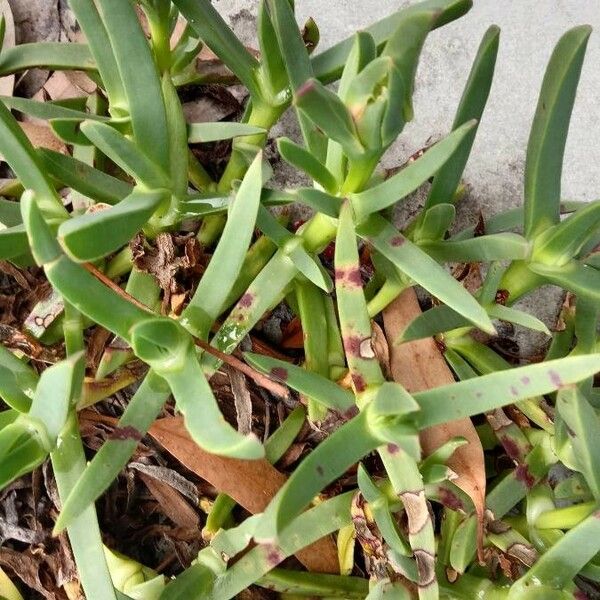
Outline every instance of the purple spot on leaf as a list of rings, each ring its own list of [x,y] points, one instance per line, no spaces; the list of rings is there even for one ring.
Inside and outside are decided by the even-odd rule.
[[[515,476],[517,480],[525,485],[529,490],[534,486],[536,482],[535,477],[531,473],[527,465],[525,464],[520,464],[515,470]]]
[[[387,450],[390,454],[394,455],[398,453],[399,451],[399,446],[395,444],[391,443],[388,443],[387,446]]]
[[[362,392],[367,388],[366,383],[364,379],[361,375],[357,374],[353,374],[352,376],[352,380],[355,388],[357,392]]]
[[[270,375],[274,378],[275,378],[281,381],[286,381],[288,377],[288,370],[282,367],[273,367],[270,371]]]
[[[524,385],[529,385],[531,382],[530,378],[527,376],[523,376],[521,379],[521,381],[523,384]]]
[[[240,299],[238,304],[240,305],[238,306],[245,308],[249,308],[252,304],[254,300],[254,295],[250,293],[245,293]]]
[[[518,389],[514,386],[511,386],[510,391],[512,395],[516,397],[517,396],[519,395]]]
[[[506,436],[502,436],[500,440],[507,454],[511,459],[516,460],[520,457],[520,450],[518,444],[511,438]]]
[[[559,373],[552,369],[548,371],[548,375],[552,384],[558,388],[562,387],[562,380],[559,374]]]
[[[395,236],[397,237],[393,237],[390,241],[391,246],[396,247],[402,246],[405,242],[405,238],[402,236]]]
[[[445,506],[455,511],[464,510],[464,506],[462,501],[460,499],[455,493],[450,490],[440,486],[439,491],[440,502]]]

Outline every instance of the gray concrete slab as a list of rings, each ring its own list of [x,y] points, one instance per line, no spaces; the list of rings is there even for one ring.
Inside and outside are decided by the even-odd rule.
[[[460,223],[474,223],[480,210],[486,216],[523,203],[523,172],[528,137],[545,68],[554,46],[562,34],[570,28],[585,23],[596,28],[590,40],[567,145],[563,178],[563,199],[588,200],[600,199],[600,69],[600,3],[596,0],[475,0],[473,9],[463,18],[432,33],[428,38],[418,72],[415,99],[415,118],[385,157],[384,164],[390,167],[403,163],[411,154],[448,132],[480,41],[487,28],[493,24],[500,26],[502,33],[495,78],[490,98],[465,175],[469,193],[458,213]],[[392,0],[296,0],[298,20],[302,23],[311,15],[321,28],[321,50],[401,7],[416,2]],[[228,16],[234,28],[248,44],[252,44],[257,0],[216,0],[215,5]],[[547,286],[518,304],[536,315],[553,327],[562,296],[560,289]],[[546,337],[517,327],[513,336],[524,355],[535,354],[548,341]],[[286,169],[278,176],[278,183],[287,180],[291,185],[298,184],[298,176]],[[289,118],[274,133],[294,129]]]
[[[473,9],[463,18],[431,34],[427,42],[418,73],[415,101],[416,117],[386,158],[387,166],[397,164],[432,139],[439,138],[448,131],[464,84],[482,36],[490,24],[497,24],[503,29],[494,85],[466,173],[466,179],[472,188],[472,199],[488,213],[522,202],[523,170],[527,140],[545,67],[556,42],[568,28],[584,23],[592,24],[596,30],[591,37],[566,152],[563,185],[563,198],[589,200],[600,197],[600,110],[600,69],[600,3],[596,0],[475,0]],[[321,50],[397,9],[416,2],[393,0],[295,0],[300,23],[310,16],[317,20],[322,34]],[[253,17],[256,13],[257,0],[215,0],[215,6],[229,18],[237,32],[252,44]]]

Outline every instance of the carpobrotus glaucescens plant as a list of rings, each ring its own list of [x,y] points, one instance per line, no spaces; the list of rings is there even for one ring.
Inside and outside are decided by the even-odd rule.
[[[378,168],[383,155],[413,117],[412,95],[419,55],[429,32],[465,14],[471,0],[428,0],[405,8],[321,53],[313,52],[320,36],[313,20],[300,31],[288,0],[263,0],[258,8],[258,53],[251,52],[238,40],[208,0],[68,0],[87,40],[85,44],[26,44],[0,52],[0,75],[36,68],[85,71],[98,87],[91,96],[51,102],[4,96],[0,105],[0,150],[16,177],[0,206],[0,257],[20,267],[41,265],[54,295],[33,311],[31,334],[55,351],[44,367],[0,345],[0,394],[7,407],[0,415],[0,480],[4,486],[51,458],[62,506],[54,532],[67,530],[84,592],[89,599],[232,599],[253,583],[290,597],[399,598],[572,598],[600,579],[600,448],[599,391],[592,378],[600,369],[597,328],[600,305],[600,203],[561,203],[561,167],[571,113],[590,29],[584,25],[567,32],[558,42],[547,69],[528,145],[523,207],[451,235],[463,172],[491,88],[500,31],[492,26],[483,37],[449,134],[387,178]],[[303,425],[305,413],[298,407],[266,442],[224,420],[208,380],[226,361],[280,391],[286,387],[299,393],[311,424],[327,424],[328,435],[301,461],[262,513],[232,521],[234,501],[222,492],[215,501],[207,523],[210,541],[188,569],[171,581],[103,547],[94,503],[119,474],[171,395],[192,440],[206,453],[232,459],[278,461]],[[379,315],[416,285],[436,300],[389,341],[391,349],[434,336],[457,381],[410,387],[383,366],[376,342]],[[544,360],[516,368],[480,340],[499,320],[551,334],[542,322],[512,304],[546,283],[560,286],[571,294]],[[210,258],[177,307],[165,297],[169,288],[138,261],[150,244],[183,231],[192,232]],[[229,358],[261,319],[283,301],[300,320],[303,348],[301,366],[253,351]],[[240,82],[250,94],[241,122],[189,123],[185,118],[179,93],[199,85]],[[121,435],[107,441],[87,464],[79,432],[78,411],[139,380],[139,385],[118,423]],[[271,169],[263,151],[269,130],[290,106],[298,118],[303,140],[277,139],[280,157],[314,181],[311,187],[269,188]],[[334,533],[340,560],[335,573],[306,572],[278,564]],[[69,153],[33,147],[10,110],[46,120]],[[233,139],[228,163],[216,181],[190,150],[190,145]],[[401,231],[390,219],[390,209],[430,180],[429,193],[420,213]],[[119,344],[106,349],[95,372],[86,374],[86,330],[99,326],[113,333]],[[295,203],[311,207],[314,216],[294,232],[272,207]],[[447,263],[479,264],[486,276],[468,287],[449,274]],[[512,462],[507,470],[487,469],[488,495],[483,453],[500,446]],[[204,45],[221,61],[217,70],[203,71],[196,59]],[[549,484],[549,468],[560,463],[570,469],[560,484]],[[367,456],[349,481],[318,495]],[[148,366],[135,372],[125,367],[136,359]],[[466,451],[473,462],[455,458]]]

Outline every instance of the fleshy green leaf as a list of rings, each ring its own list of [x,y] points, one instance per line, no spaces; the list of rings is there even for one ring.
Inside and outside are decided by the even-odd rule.
[[[582,355],[496,372],[476,378],[418,393],[414,395],[421,408],[417,418],[420,429],[434,425],[481,413],[530,398],[555,391],[566,385],[578,382],[600,371],[600,355]]]
[[[98,6],[91,0],[71,0],[69,5],[74,14],[81,29],[85,32],[88,45],[85,49],[92,55],[107,93],[113,113],[125,112],[127,108],[126,95],[117,64],[106,29],[98,11]]]
[[[543,333],[550,337],[551,333],[547,326],[542,321],[531,315],[523,311],[518,310],[511,307],[504,306],[500,304],[493,304],[487,308],[488,315],[493,318],[499,319],[525,327],[529,329]]]
[[[41,264],[44,264],[47,278],[55,289],[80,312],[125,339],[130,340],[130,328],[148,318],[149,313],[124,299],[99,281],[81,266],[73,262],[61,254],[59,246],[43,219],[37,205],[30,196],[24,196],[21,201],[24,221],[33,253]]]
[[[77,371],[81,371],[83,354],[81,353],[57,363],[44,371],[40,377],[28,416],[43,423],[48,440],[51,445],[47,450],[53,450],[62,431],[66,424],[69,410],[73,399],[80,391],[76,389],[77,379]]]
[[[36,151],[43,165],[60,183],[73,189],[96,202],[104,202],[110,204],[115,204],[131,194],[133,187],[129,184],[70,156],[47,149],[41,148]]]
[[[236,198],[230,209],[225,228],[209,264],[190,302],[182,314],[182,323],[196,335],[206,339],[214,322],[222,311],[225,302],[238,277],[247,251],[251,242],[260,203],[262,183],[262,153],[260,151],[247,173],[237,193]]]
[[[417,189],[438,171],[462,144],[466,136],[476,125],[476,121],[469,121],[451,133],[442,140],[427,150],[424,155],[407,166],[398,173],[382,183],[359,193],[351,195],[352,202],[359,217],[363,217],[391,206]]]
[[[43,169],[32,145],[8,109],[0,102],[0,152],[5,158],[25,188],[35,191],[36,195],[36,201],[39,202],[40,208],[47,218],[63,219],[68,215]]]
[[[592,406],[586,397],[575,387],[560,390],[557,396],[556,407],[567,427],[567,434],[570,441],[578,468],[583,474],[589,487],[596,499],[600,498],[600,419],[597,412]]]
[[[600,271],[586,264],[582,264],[576,261],[571,261],[561,267],[556,267],[548,266],[538,263],[530,263],[529,268],[535,273],[542,276],[548,281],[565,288],[574,293],[585,297],[593,301],[600,302]]]
[[[349,156],[361,156],[363,148],[359,140],[355,125],[351,115],[346,107],[336,94],[326,88],[317,79],[310,79],[296,90],[294,101],[296,107],[330,138],[340,143]]]
[[[209,0],[175,0],[174,3],[202,40],[231,70],[250,91],[253,96],[259,97],[260,89],[255,79],[255,73],[259,66],[258,62],[243,45],[239,39],[227,25],[217,10]]]
[[[312,399],[330,409],[344,413],[355,405],[353,394],[345,390],[335,383],[323,377],[295,365],[259,354],[245,353],[244,357],[249,364],[276,379],[286,384],[299,393]]]
[[[470,323],[468,319],[449,307],[444,305],[440,305],[425,311],[413,320],[412,320],[395,343],[402,343],[433,336],[443,332],[447,332],[459,328],[469,326]]]
[[[335,276],[338,312],[346,359],[356,393],[364,392],[370,385],[382,383],[384,379],[379,363],[371,344],[371,325],[363,290],[356,236],[353,219],[352,208],[346,201],[341,209],[335,248]]]
[[[81,130],[86,137],[105,154],[125,171],[141,183],[151,188],[171,188],[169,178],[165,171],[159,166],[144,152],[140,148],[145,146],[133,142],[107,124],[90,121],[81,124]]]
[[[265,235],[279,246],[284,254],[292,261],[294,265],[307,279],[326,292],[330,292],[333,288],[333,284],[329,275],[322,266],[317,258],[308,253],[304,246],[299,238],[293,235],[279,223],[275,217],[267,210],[260,206],[257,221],[257,226]]]
[[[34,117],[40,119],[48,120],[55,119],[75,119],[81,121],[88,119],[106,122],[110,121],[110,118],[96,115],[64,106],[58,103],[50,102],[42,102],[30,99],[11,96],[0,96],[0,101],[8,108]]]
[[[127,98],[127,104],[136,143],[148,157],[165,171],[169,170],[169,149],[167,121],[160,80],[155,62],[146,38],[132,4],[118,0],[96,0],[96,5],[104,23]]]
[[[298,169],[303,171],[326,190],[333,193],[337,188],[337,182],[335,178],[323,164],[310,152],[287,138],[280,138],[278,141],[278,149],[282,157],[290,164]]]
[[[22,255],[28,252],[29,249],[25,227],[22,225],[17,225],[7,228],[0,228],[0,259],[11,259]]]
[[[390,224],[378,215],[373,215],[357,229],[358,234],[370,243],[399,269],[412,279],[454,310],[485,331],[494,332],[493,326],[486,312],[470,294],[440,266],[432,259],[404,237]]]
[[[563,158],[571,115],[588,39],[592,30],[589,26],[581,26],[572,29],[563,36],[555,48],[546,71],[529,140],[525,171],[525,214],[524,235],[530,239],[547,228],[558,223]]]
[[[70,257],[79,262],[92,262],[118,250],[122,246],[126,245],[145,224],[162,202],[169,199],[170,195],[167,190],[159,190],[147,191],[136,189],[126,198],[113,207],[106,210],[94,211],[71,219],[62,223],[58,231],[58,237],[62,246]]]
[[[423,242],[419,244],[422,249],[435,259],[441,262],[484,262],[500,260],[516,260],[528,258],[530,251],[530,243],[524,238],[517,234],[508,232],[488,235],[460,241],[441,241]]]
[[[212,123],[188,123],[188,143],[206,143],[215,141],[231,139],[237,137],[262,134],[266,133],[264,129],[246,123],[230,122],[216,122]]]
[[[142,437],[156,418],[170,394],[170,390],[165,381],[151,371],[131,399],[117,426],[123,435],[121,439],[110,439],[106,441],[79,477],[66,499],[63,500],[63,506],[54,528],[54,532],[58,533],[66,527],[100,496],[111,484],[130,458]]]
[[[52,70],[75,70],[92,71],[96,69],[96,65],[86,44],[49,42],[21,44],[11,48],[3,48],[0,57],[0,75],[4,76],[33,68],[48,68]]]
[[[20,412],[27,412],[31,404],[31,400],[34,394],[37,384],[39,378],[36,372],[25,362],[14,355],[11,351],[0,345],[0,396],[4,402],[14,409]]]
[[[433,28],[440,27],[464,15],[472,7],[472,0],[428,0],[409,7],[404,8],[385,18],[367,27],[366,32],[372,35],[378,47],[382,47],[397,29],[400,22],[407,17],[407,13],[429,9],[437,11],[437,16],[433,24]],[[315,76],[325,83],[330,83],[339,77],[351,51],[354,37],[350,37],[336,44],[324,52],[319,54],[312,59],[312,63]]]
[[[600,202],[594,202],[569,217],[565,220],[547,230],[536,239],[534,246],[533,259],[545,264],[563,265],[578,254],[587,241],[597,233],[600,226]]]

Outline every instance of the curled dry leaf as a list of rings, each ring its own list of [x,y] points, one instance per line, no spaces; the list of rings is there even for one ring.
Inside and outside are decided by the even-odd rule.
[[[412,393],[453,383],[454,378],[434,340],[429,338],[397,345],[393,344],[393,340],[397,339],[411,321],[421,313],[414,289],[407,289],[383,312],[385,330],[390,350],[390,366],[393,379]],[[447,462],[448,466],[459,476],[453,482],[470,496],[475,506],[479,524],[478,547],[481,559],[486,483],[483,448],[471,420],[466,418],[446,423],[424,430],[420,435],[421,443],[425,456],[430,454],[452,438],[460,436],[468,440],[468,443],[458,448]]]
[[[189,435],[181,418],[167,418],[156,421],[150,429],[149,434],[187,468],[211,484],[220,492],[225,493],[250,512],[254,514],[263,512],[267,505],[286,481],[285,476],[276,469],[265,459],[248,461],[223,457],[208,453],[199,448]],[[336,546],[330,537],[325,537],[297,553],[297,557],[311,572],[336,573],[339,569]]]

